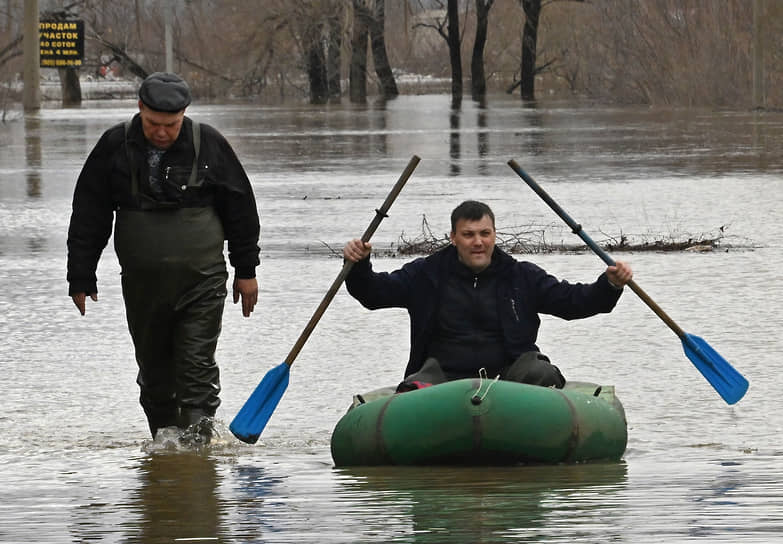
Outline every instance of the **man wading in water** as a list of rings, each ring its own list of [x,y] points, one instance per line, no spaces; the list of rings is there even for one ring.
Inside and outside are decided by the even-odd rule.
[[[241,300],[243,316],[250,317],[259,296],[255,270],[259,263],[259,221],[254,194],[244,170],[227,140],[215,129],[184,116],[192,97],[188,86],[179,76],[169,73],[154,73],[144,80],[139,90],[139,112],[130,120],[106,130],[88,157],[76,184],[67,243],[69,295],[83,316],[87,296],[97,302],[96,266],[110,236],[115,213],[114,244],[122,270],[122,290],[129,330],[135,347],[140,398],[153,438],[161,428],[174,426],[193,430],[197,442],[209,442],[213,431],[212,419],[220,403],[219,369],[214,357],[221,326],[228,274],[223,254],[223,239],[228,241],[228,258],[234,269],[233,302]]]

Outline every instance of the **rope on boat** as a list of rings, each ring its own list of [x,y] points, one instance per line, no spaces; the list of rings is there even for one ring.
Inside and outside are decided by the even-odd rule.
[[[487,373],[485,368],[481,368],[479,371],[479,385],[476,391],[471,399],[471,403],[475,405],[481,404],[486,397],[489,391],[494,384],[498,381],[500,376],[499,374],[487,384],[486,388],[481,396],[480,393],[484,384],[488,379]]]

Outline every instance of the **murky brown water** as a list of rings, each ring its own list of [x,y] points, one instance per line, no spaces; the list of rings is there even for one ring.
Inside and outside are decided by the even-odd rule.
[[[0,125],[0,357],[6,383],[0,404],[0,541],[7,542],[295,542],[770,542],[783,532],[783,458],[777,370],[782,354],[780,204],[783,199],[783,114],[554,107],[523,110],[515,100],[496,96],[485,110],[465,101],[461,112],[449,112],[449,96],[402,97],[384,107],[267,107],[194,105],[188,113],[221,129],[234,145],[254,184],[262,217],[261,306],[250,320],[229,303],[219,353],[224,393],[218,416],[226,426],[260,379],[286,355],[342,266],[329,252],[362,233],[413,153],[423,160],[373,238],[378,249],[420,234],[423,216],[436,234],[447,232],[449,210],[466,197],[486,200],[496,212],[499,230],[541,225],[547,240],[573,242],[575,238],[505,164],[513,157],[596,239],[623,233],[638,237],[697,235],[724,226],[724,251],[705,253],[646,253],[613,255],[633,263],[638,283],[688,332],[700,335],[750,379],[751,389],[739,404],[727,407],[688,361],[676,336],[630,291],[612,314],[570,324],[545,317],[539,343],[570,378],[615,384],[629,419],[629,445],[622,463],[551,467],[334,469],[329,454],[329,435],[353,394],[398,381],[407,357],[407,316],[400,311],[367,312],[343,292],[337,295],[293,366],[289,388],[257,445],[237,442],[224,427],[219,443],[202,452],[151,443],[137,398],[132,347],[125,326],[116,258],[109,246],[99,268],[100,299],[82,319],[66,295],[64,245],[74,181],[84,159],[104,129],[134,112],[132,101],[65,110],[47,106],[38,115]],[[590,282],[604,267],[594,254],[527,254],[557,276]],[[375,266],[392,270],[405,260],[384,257]]]

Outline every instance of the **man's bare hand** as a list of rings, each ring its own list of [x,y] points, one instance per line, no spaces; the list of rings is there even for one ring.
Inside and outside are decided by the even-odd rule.
[[[74,303],[80,312],[81,315],[84,316],[86,311],[86,302],[87,294],[82,292],[83,293],[75,293],[71,296]],[[94,301],[98,301],[97,293],[92,293],[88,296]]]
[[[253,311],[258,299],[258,284],[256,278],[246,279],[241,279],[235,278],[233,285],[233,301],[235,305],[241,298],[242,302],[242,312],[244,317],[249,317]]]
[[[630,265],[622,261],[616,261],[614,266],[607,267],[606,272],[609,282],[616,287],[621,288],[625,286],[633,277],[633,273]]]
[[[353,262],[357,262],[365,258],[370,254],[372,247],[370,243],[363,242],[359,239],[353,239],[345,244],[343,251],[344,258]]]

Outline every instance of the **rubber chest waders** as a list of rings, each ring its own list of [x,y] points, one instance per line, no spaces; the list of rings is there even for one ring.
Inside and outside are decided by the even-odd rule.
[[[214,356],[220,331],[228,277],[223,254],[224,233],[220,219],[212,207],[188,208],[165,207],[157,209],[147,202],[143,209],[117,209],[114,237],[115,248],[122,270],[122,287],[129,329],[133,340],[139,371],[137,381],[140,387],[140,401],[146,413],[153,435],[160,427],[186,424],[191,411],[213,416],[220,402],[218,395],[220,391],[219,372]],[[193,121],[194,160],[186,186],[180,188],[184,191],[201,186],[197,164],[200,139],[199,125]],[[129,154],[132,195],[139,196],[138,176]]]

